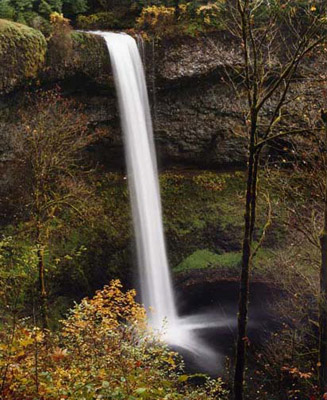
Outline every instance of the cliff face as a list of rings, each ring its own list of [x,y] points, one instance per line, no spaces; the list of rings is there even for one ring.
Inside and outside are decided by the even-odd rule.
[[[240,166],[245,164],[247,151],[244,134],[242,110],[244,101],[237,98],[226,76],[233,73],[241,63],[240,48],[226,33],[221,32],[194,38],[188,37],[150,42],[144,42],[137,38],[145,65],[154,125],[156,143],[159,149],[159,162],[166,164],[196,165],[201,167],[232,166]],[[91,127],[100,127],[104,133],[102,141],[94,149],[96,156],[109,166],[114,164],[122,165],[124,161],[118,111],[107,48],[102,38],[92,34],[80,32],[72,32],[65,40],[51,39],[47,42],[41,33],[25,26],[6,21],[0,20],[0,102],[6,108],[6,101],[2,95],[12,92],[14,97],[22,95],[24,87],[35,83],[48,85],[58,83],[63,87],[67,96],[74,96],[85,104]],[[288,111],[288,115],[298,119],[303,117],[301,109]],[[315,95],[314,91],[307,89],[311,97]],[[269,114],[269,103],[266,112]]]

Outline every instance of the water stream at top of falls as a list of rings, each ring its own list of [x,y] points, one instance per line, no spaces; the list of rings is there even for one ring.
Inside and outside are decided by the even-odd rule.
[[[135,235],[137,244],[138,264],[141,286],[141,294],[142,300],[148,312],[149,325],[157,331],[165,330],[163,336],[168,343],[185,349],[205,359],[207,363],[217,364],[217,358],[213,351],[197,338],[196,332],[201,329],[222,324],[215,317],[201,316],[179,317],[177,313],[170,274],[166,251],[162,219],[160,191],[151,117],[145,75],[141,58],[136,42],[131,36],[122,33],[100,32],[91,32],[102,36],[105,39],[109,52],[119,103],[120,114],[124,136],[124,140]]]

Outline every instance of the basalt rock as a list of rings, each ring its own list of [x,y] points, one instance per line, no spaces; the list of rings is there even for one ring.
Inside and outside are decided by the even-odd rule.
[[[244,118],[241,111],[245,106],[235,93],[231,85],[227,83],[227,76],[233,73],[241,63],[240,47],[226,32],[217,32],[195,37],[179,37],[145,42],[137,36],[146,70],[156,140],[160,165],[180,164],[198,166],[207,168],[244,166],[247,158],[247,139],[245,135]],[[12,98],[22,95],[21,89],[31,84],[50,85],[59,83],[63,88],[66,96],[73,96],[85,104],[85,111],[89,118],[90,128],[101,128],[103,132],[102,139],[90,149],[98,160],[109,167],[124,165],[123,144],[116,98],[107,48],[104,41],[100,36],[89,33],[74,31],[61,37],[54,36],[47,42],[40,32],[16,23],[0,20],[0,94],[11,93]],[[285,119],[286,123],[296,120],[298,125],[305,116],[306,100],[301,100],[298,107],[287,111]],[[8,105],[7,99],[0,96],[0,116]],[[317,72],[317,54],[306,67]],[[317,94],[316,89],[305,87],[312,100]],[[277,144],[278,150],[291,147],[287,141]],[[267,117],[272,114],[268,103],[264,112]],[[15,99],[11,103],[11,114],[15,113]],[[296,98],[297,87],[292,92]],[[1,158],[7,158],[4,151]]]

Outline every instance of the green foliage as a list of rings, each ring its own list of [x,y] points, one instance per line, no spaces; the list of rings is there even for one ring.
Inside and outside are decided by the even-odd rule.
[[[41,0],[40,4],[38,8],[39,13],[43,16],[47,18],[49,17],[52,12],[53,11],[51,6],[44,0]]]
[[[100,13],[93,14],[86,16],[82,15],[78,16],[77,20],[77,24],[78,28],[83,29],[113,29],[121,27],[122,21],[112,12],[98,12]]]
[[[224,268],[236,268],[239,266],[241,259],[241,252],[233,252],[221,254],[215,254],[208,250],[198,250],[181,262],[174,270],[176,272],[180,272],[194,269],[215,268],[219,267]]]
[[[21,13],[28,12],[26,11],[31,11],[33,8],[33,0],[10,0],[10,2],[12,6],[18,14]]]
[[[0,1],[0,18],[9,19],[13,19],[15,14],[15,9],[11,6],[10,1],[11,0],[4,0]]]
[[[10,318],[14,315],[23,315],[30,306],[32,302],[32,298],[35,293],[35,285],[37,281],[37,248],[21,242],[11,236],[4,236],[0,242],[0,325],[8,318]]]
[[[183,260],[179,265],[174,268],[174,272],[178,273],[191,270],[199,269],[216,268],[228,270],[234,270],[238,274],[242,256],[241,252],[228,252],[220,254],[216,254],[206,249],[204,250],[198,250],[193,253]],[[254,261],[254,267],[261,269],[265,267],[265,263],[271,255],[270,251],[262,247],[258,252],[258,253]]]
[[[0,20],[0,74],[1,78],[0,83],[0,92],[10,90],[13,83],[18,86],[24,82],[25,84],[37,76],[38,72],[44,65],[46,49],[46,42],[44,37],[40,32],[22,25],[16,24],[6,20]]]
[[[160,176],[165,230],[167,238],[171,265],[177,265],[190,254],[201,248],[206,248],[211,251],[219,252],[226,247],[238,250],[240,245],[242,220],[241,213],[243,204],[240,194],[244,187],[244,174],[225,174],[210,172],[189,171],[184,173],[176,172],[168,172]]]
[[[87,12],[88,4],[87,0],[0,0],[0,18],[4,18],[27,24],[34,27],[36,23],[35,19],[42,18],[42,24],[48,22],[51,13],[58,12],[58,13],[65,12],[66,15],[70,17],[74,17],[81,13]],[[39,23],[41,27],[43,26]]]
[[[74,17],[87,11],[88,9],[88,1],[86,0],[64,0],[63,5],[63,10],[64,14],[70,17]]]
[[[74,21],[79,17],[78,27],[85,29],[123,29],[136,27],[156,36],[193,35],[212,30],[224,29],[226,18],[232,18],[225,12],[229,9],[227,0],[203,1],[179,1],[178,11],[176,15],[176,0],[171,0],[0,0],[0,18],[10,19],[36,27],[40,27],[44,33],[48,31],[46,24],[51,13],[56,12],[63,14]],[[300,0],[289,1],[282,6],[278,0],[273,0],[268,3],[263,2],[255,9],[254,16],[257,20],[264,22],[273,12],[282,19],[289,15],[296,16],[305,20],[310,12],[319,13],[319,4]]]

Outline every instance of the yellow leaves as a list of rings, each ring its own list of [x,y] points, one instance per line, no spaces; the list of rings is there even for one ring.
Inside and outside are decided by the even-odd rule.
[[[174,23],[175,15],[175,10],[173,7],[157,6],[150,6],[142,9],[142,13],[136,22],[137,22],[138,27],[149,28],[149,27],[153,30],[158,30],[162,29],[165,24],[169,24],[170,25]]]
[[[102,368],[98,370],[98,378],[101,380],[106,376],[107,372],[108,371],[103,368]]]
[[[176,367],[176,363],[173,357],[173,353],[169,353],[167,358],[162,359],[168,364],[169,364],[169,368],[171,369],[175,369]]]
[[[61,24],[69,24],[69,19],[65,18],[63,14],[56,12],[54,12],[50,14],[50,22],[52,25]]]
[[[26,339],[22,339],[20,342],[20,344],[22,347],[26,347],[34,343],[34,339],[31,337],[27,337]]]
[[[186,382],[188,379],[189,378],[188,375],[181,375],[179,378],[179,382]]]
[[[108,332],[114,332],[122,322],[137,326],[141,329],[145,321],[145,311],[140,305],[135,302],[135,298],[136,294],[135,290],[131,290],[125,293],[121,291],[122,286],[119,280],[113,280],[109,285],[104,287],[102,291],[97,291],[95,296],[91,299],[83,299],[79,305],[75,306],[67,320],[63,321],[63,328],[62,335],[67,340],[75,342],[80,342],[88,338],[94,342],[101,341],[102,334]]]
[[[121,283],[117,280],[112,282],[91,299],[87,298],[73,308],[67,320],[63,321],[63,329],[58,333],[47,332],[46,340],[38,328],[28,329],[23,326],[17,327],[14,343],[11,347],[2,344],[0,349],[5,350],[5,358],[0,350],[0,367],[10,364],[5,388],[9,394],[5,400],[41,398],[45,400],[62,399],[68,398],[72,400],[106,398],[114,392],[121,398],[128,399],[132,392],[140,399],[160,400],[164,398],[180,399],[188,397],[186,392],[184,397],[176,397],[179,385],[188,379],[182,376],[178,381],[177,368],[177,356],[151,337],[145,329],[145,311],[135,300],[135,291],[123,292]],[[213,400],[215,397],[189,397],[198,399]],[[38,389],[36,392],[36,371],[37,369]]]

